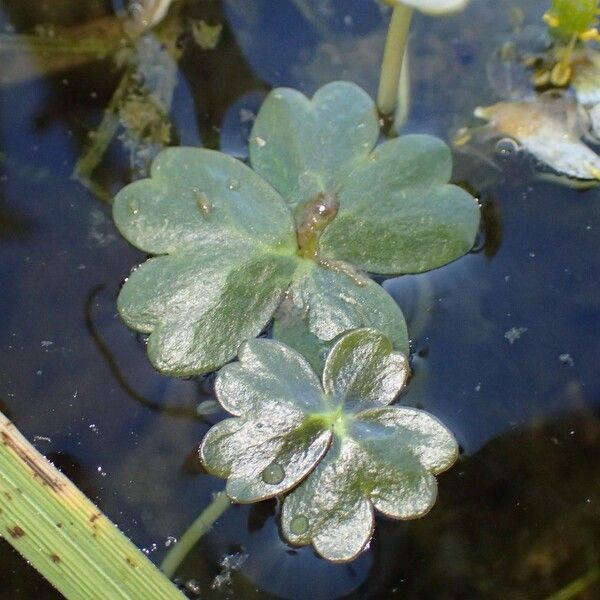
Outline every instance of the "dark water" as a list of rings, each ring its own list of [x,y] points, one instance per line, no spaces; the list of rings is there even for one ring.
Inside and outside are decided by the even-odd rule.
[[[370,549],[350,565],[328,565],[307,548],[292,549],[280,540],[275,503],[230,509],[181,566],[180,581],[195,580],[203,598],[365,599],[370,598],[544,598],[594,568],[600,555],[600,254],[600,190],[581,192],[539,180],[526,160],[495,158],[497,169],[473,155],[456,155],[455,180],[477,192],[485,208],[485,231],[478,249],[456,263],[426,275],[389,280],[385,285],[406,311],[415,349],[415,375],[404,401],[431,410],[454,430],[464,451],[458,465],[440,477],[439,502],[427,518],[406,524],[380,520]],[[211,379],[181,381],[157,375],[148,363],[143,342],[117,318],[115,303],[121,280],[145,257],[122,240],[111,221],[109,208],[70,176],[122,75],[112,58],[46,76],[35,70],[36,52],[29,52],[32,76],[17,84],[0,86],[0,408],[157,563],[164,557],[169,536],[179,536],[223,483],[201,473],[193,451],[217,414],[204,420],[194,417],[196,404],[211,397]],[[215,50],[201,50],[184,34],[171,116],[179,143],[203,145],[244,157],[248,126],[240,109],[255,111],[269,88],[289,84],[309,94],[326,81],[346,77],[374,93],[386,23],[376,3],[364,0],[232,0],[221,2],[189,1],[189,15],[225,26]],[[474,0],[468,13],[442,21],[416,17],[412,44],[413,106],[405,130],[429,132],[447,139],[452,128],[473,123],[472,109],[496,98],[484,75],[490,53],[512,33],[511,10],[519,2]],[[40,22],[77,23],[107,13],[110,2],[4,0],[0,2],[0,27],[26,31]],[[0,541],[0,597],[8,599],[58,597],[11,549]],[[96,179],[116,191],[131,178],[129,156],[118,141],[112,144]],[[224,556],[239,552],[248,556],[229,582],[213,588]],[[538,19],[546,3],[527,1],[525,19]],[[514,328],[522,334],[512,344],[504,335]],[[580,598],[596,598],[600,588],[590,587]],[[7,64],[0,53],[0,77]]]

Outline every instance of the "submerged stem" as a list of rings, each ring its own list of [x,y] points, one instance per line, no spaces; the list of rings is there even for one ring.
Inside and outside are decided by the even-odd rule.
[[[73,171],[72,178],[78,181],[101,199],[110,204],[112,200],[111,194],[93,181],[92,176],[102,159],[118,130],[119,124],[119,111],[129,90],[133,80],[133,69],[127,69],[111,99],[109,104],[105,111],[100,125],[92,135],[92,143],[83,156],[78,159]]]
[[[389,27],[384,51],[377,102],[379,110],[387,116],[392,113],[396,105],[403,61],[406,49],[413,9],[399,2],[394,6]]]
[[[570,600],[577,597],[590,586],[600,579],[600,567],[594,567],[581,577],[547,598],[547,600]]]
[[[225,492],[221,491],[215,495],[212,502],[203,511],[186,531],[181,538],[167,554],[161,565],[161,569],[167,577],[172,578],[180,564],[202,536],[207,532],[231,504],[231,501]]]

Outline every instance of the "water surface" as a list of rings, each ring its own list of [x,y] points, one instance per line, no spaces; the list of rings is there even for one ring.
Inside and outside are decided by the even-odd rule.
[[[204,598],[368,599],[373,598],[543,598],[592,569],[600,551],[600,379],[597,368],[600,345],[600,190],[581,192],[540,180],[528,161],[494,159],[497,169],[473,155],[456,154],[455,180],[478,194],[485,208],[485,229],[477,251],[433,273],[389,280],[384,284],[405,310],[414,346],[414,377],[403,402],[432,411],[455,431],[463,450],[459,464],[440,478],[439,502],[427,518],[405,524],[380,520],[370,549],[350,565],[328,565],[308,548],[292,549],[279,538],[276,503],[231,508],[182,565],[178,577]],[[30,48],[19,57],[30,64],[32,75],[0,87],[0,408],[157,563],[223,482],[202,473],[194,454],[200,438],[221,415],[195,418],[196,404],[212,397],[212,378],[179,380],[158,375],[148,363],[143,340],[125,327],[116,314],[116,297],[123,278],[146,257],[123,241],[112,223],[109,206],[70,176],[123,73],[110,57],[48,76],[39,70],[39,56]],[[176,141],[218,149],[245,158],[250,115],[270,88],[288,84],[310,95],[322,84],[341,77],[355,81],[374,95],[386,18],[374,1],[229,0],[221,2],[190,2],[189,16],[223,24],[222,36],[215,50],[201,50],[184,35],[171,112]],[[412,108],[405,132],[429,132],[446,139],[457,126],[474,123],[472,108],[497,99],[484,73],[492,51],[512,34],[511,1],[474,0],[469,12],[443,21],[416,17],[412,45]],[[0,28],[23,33],[41,22],[77,23],[109,13],[108,2],[5,0],[0,2]],[[10,599],[59,597],[4,543],[0,543],[0,597]],[[110,147],[96,178],[113,192],[132,178],[130,154],[117,139]],[[527,1],[525,19],[538,19],[546,3]],[[224,556],[241,555],[229,580],[222,566]]]

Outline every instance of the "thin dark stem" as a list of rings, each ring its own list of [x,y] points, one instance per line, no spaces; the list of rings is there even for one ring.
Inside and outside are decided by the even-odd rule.
[[[84,310],[86,327],[116,381],[127,394],[129,396],[146,408],[159,412],[185,418],[198,419],[197,411],[193,408],[183,407],[164,406],[148,399],[131,387],[125,378],[109,348],[98,332],[92,318],[92,308],[95,297],[105,288],[105,285],[98,285],[92,289],[86,301]]]

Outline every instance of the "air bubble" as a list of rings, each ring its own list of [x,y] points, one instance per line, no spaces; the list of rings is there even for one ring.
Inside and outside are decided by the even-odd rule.
[[[290,523],[290,531],[295,535],[301,535],[307,532],[309,528],[309,521],[307,517],[303,515],[299,515],[294,517]]]
[[[511,158],[519,152],[520,148],[519,144],[514,140],[510,138],[502,138],[496,143],[495,150],[498,155],[503,158],[507,159]]]
[[[284,480],[285,476],[285,472],[283,468],[280,464],[276,463],[271,463],[262,471],[261,476],[262,480],[267,484],[272,485],[276,485],[280,483]]]
[[[239,180],[231,178],[228,182],[228,189],[231,190],[235,191],[239,189],[240,188],[240,184]]]

